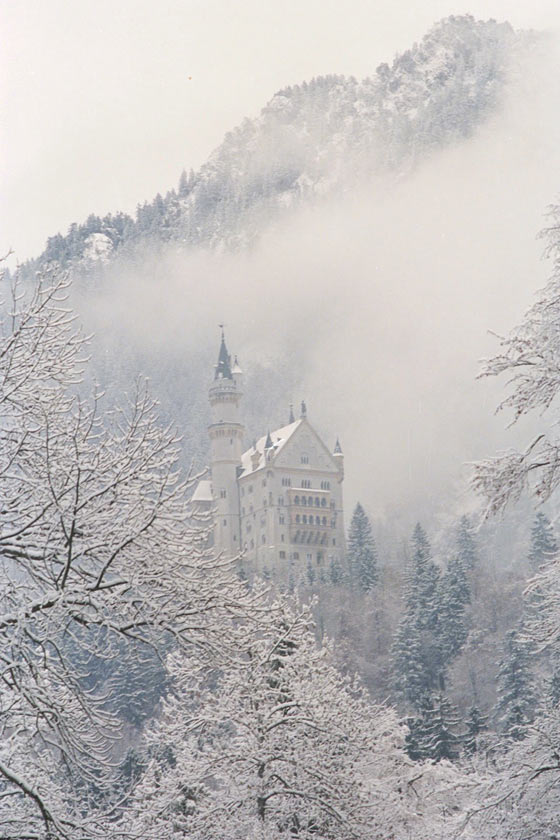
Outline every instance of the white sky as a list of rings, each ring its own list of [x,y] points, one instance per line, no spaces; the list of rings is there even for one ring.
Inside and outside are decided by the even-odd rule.
[[[366,76],[382,61],[391,61],[395,52],[405,50],[442,16],[470,12],[477,17],[507,19],[516,27],[557,27],[560,20],[559,0],[469,0],[425,0],[420,5],[400,0],[241,0],[119,0],[2,0],[0,7],[3,49],[0,95],[4,106],[2,121],[1,248],[13,247],[20,260],[39,253],[47,236],[66,229],[72,221],[82,221],[90,212],[133,211],[136,204],[175,185],[182,168],[198,167],[231,127],[257,112],[278,88],[323,74],[338,73]]]

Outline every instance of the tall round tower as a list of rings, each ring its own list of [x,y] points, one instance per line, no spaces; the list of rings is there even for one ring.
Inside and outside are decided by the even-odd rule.
[[[211,423],[209,427],[209,434],[211,445],[211,470],[212,490],[215,508],[214,544],[217,552],[230,556],[238,554],[241,548],[239,497],[237,476],[241,461],[244,428],[240,420],[240,409],[242,373],[236,358],[233,366],[228,352],[222,327],[221,344],[213,381],[209,389],[209,399],[211,410]]]

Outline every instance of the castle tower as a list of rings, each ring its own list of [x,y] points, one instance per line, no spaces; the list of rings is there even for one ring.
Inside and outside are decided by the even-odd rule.
[[[209,399],[211,410],[211,423],[209,427],[209,434],[211,446],[211,470],[212,492],[215,510],[214,543],[216,551],[227,556],[236,556],[241,549],[239,506],[239,493],[237,477],[241,461],[244,428],[240,420],[240,409],[242,372],[236,358],[233,367],[226,345],[222,327],[221,344],[213,381],[209,389]]]

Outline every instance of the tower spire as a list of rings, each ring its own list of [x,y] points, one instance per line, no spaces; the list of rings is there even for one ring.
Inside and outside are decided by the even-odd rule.
[[[293,411],[293,404],[290,404],[289,420],[289,424],[291,424],[295,422],[295,419]]]
[[[215,379],[224,378],[233,379],[231,368],[231,358],[227,350],[227,347],[225,342],[224,325],[223,323],[218,325],[221,331],[221,341],[217,365],[215,367]]]

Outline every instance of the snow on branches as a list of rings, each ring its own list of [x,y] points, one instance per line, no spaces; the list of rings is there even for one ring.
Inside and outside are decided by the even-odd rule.
[[[86,358],[86,343],[66,302],[69,278],[51,265],[28,290],[13,284],[0,311],[0,837],[95,837],[96,803],[110,790],[114,778],[113,743],[119,735],[118,723],[95,676],[98,665],[123,654],[123,645],[159,647],[162,640],[189,647],[192,658],[209,658],[214,664],[236,655],[236,622],[266,614],[258,593],[251,595],[240,584],[231,563],[214,558],[207,550],[207,532],[189,518],[189,491],[195,479],[183,478],[177,467],[178,437],[173,429],[159,424],[156,405],[143,383],[137,383],[121,408],[104,409],[102,394],[83,397],[78,386]]]
[[[542,413],[555,407],[555,400],[560,392],[560,206],[553,206],[548,210],[552,223],[539,234],[546,241],[545,256],[553,261],[553,275],[537,301],[526,315],[522,324],[507,337],[501,339],[501,353],[485,362],[481,376],[509,375],[510,394],[497,408],[513,410],[513,422],[536,409]],[[473,483],[475,488],[488,500],[487,515],[503,511],[509,501],[515,501],[527,488],[541,501],[547,500],[560,484],[560,438],[557,433],[557,422],[552,422],[545,433],[539,435],[524,452],[507,452],[475,464]]]

